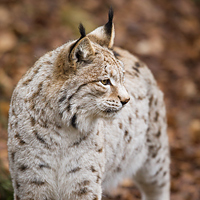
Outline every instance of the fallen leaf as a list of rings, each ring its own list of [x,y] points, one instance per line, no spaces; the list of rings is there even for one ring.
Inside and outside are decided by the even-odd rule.
[[[3,53],[13,49],[16,45],[17,43],[17,39],[13,32],[9,31],[3,31],[5,32],[1,32],[0,35],[0,53]]]

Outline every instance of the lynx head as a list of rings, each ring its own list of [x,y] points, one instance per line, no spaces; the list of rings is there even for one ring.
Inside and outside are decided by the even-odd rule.
[[[74,127],[78,127],[84,121],[89,118],[93,120],[99,117],[109,118],[119,112],[128,101],[130,98],[124,86],[124,72],[123,63],[115,57],[112,50],[114,38],[114,26],[112,21],[113,17],[113,12],[110,8],[109,15],[109,20],[105,25],[98,28],[86,35],[84,27],[81,24],[79,28],[80,30],[81,36],[78,40],[66,45],[60,53],[57,59],[56,68],[57,79],[64,80],[60,90],[58,102],[60,115],[65,122],[70,122]]]

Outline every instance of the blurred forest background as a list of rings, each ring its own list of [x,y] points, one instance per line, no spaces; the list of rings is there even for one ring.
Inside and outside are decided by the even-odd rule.
[[[78,28],[79,23],[82,22],[86,28],[87,33],[98,26],[106,23],[107,19],[108,8],[112,5],[114,9],[114,19],[116,32],[115,45],[124,48],[137,55],[149,66],[165,95],[165,101],[167,106],[168,130],[171,152],[171,175],[172,179],[171,184],[171,200],[200,200],[200,0],[194,0],[86,0],[16,0],[0,0],[0,163],[0,199],[12,199],[12,188],[8,171],[7,148],[6,144],[7,138],[7,124],[9,104],[13,89],[21,77],[34,63],[38,58],[47,52],[56,48],[71,39],[75,39],[79,37]],[[125,180],[114,193],[112,197],[105,196],[104,199],[123,200],[135,200],[140,199],[140,194],[131,181]]]

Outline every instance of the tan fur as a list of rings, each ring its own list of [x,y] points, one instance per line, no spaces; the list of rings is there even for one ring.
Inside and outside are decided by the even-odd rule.
[[[109,36],[108,37],[105,33],[104,26],[100,27],[96,29],[92,32],[89,35],[88,33],[88,38],[92,41],[102,46],[107,46],[105,47],[111,48],[113,47],[115,34],[114,28],[114,24],[113,23],[112,30],[112,34]]]

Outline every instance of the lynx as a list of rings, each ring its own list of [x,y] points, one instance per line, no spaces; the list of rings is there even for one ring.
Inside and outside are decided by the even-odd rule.
[[[79,27],[81,36],[78,40],[69,42],[41,57],[28,71],[17,84],[12,96],[9,114],[8,141],[9,162],[15,200],[101,200],[103,192],[107,193],[126,177],[132,178],[140,190],[143,200],[169,200],[169,189],[170,183],[168,138],[166,132],[166,115],[162,92],[159,89],[150,71],[143,62],[125,50],[113,46],[114,38],[113,12],[110,8],[107,23],[86,35],[83,25]]]

